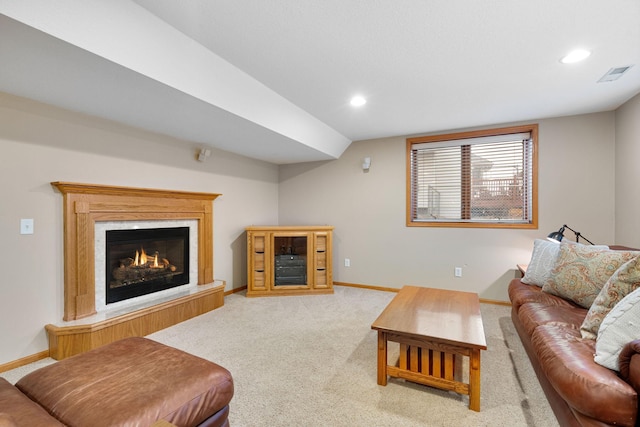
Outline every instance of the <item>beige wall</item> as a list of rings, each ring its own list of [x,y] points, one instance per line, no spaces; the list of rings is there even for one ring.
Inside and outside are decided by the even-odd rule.
[[[640,105],[639,96],[616,112],[540,120],[539,230],[409,228],[405,226],[405,136],[353,143],[339,160],[307,164],[277,166],[216,150],[206,163],[194,161],[196,145],[94,119],[0,93],[0,178],[2,182],[0,209],[0,271],[0,365],[47,349],[44,325],[62,319],[62,196],[51,189],[50,181],[65,181],[223,193],[214,203],[215,220],[215,277],[227,281],[227,288],[244,286],[246,278],[245,225],[334,224],[334,280],[344,282],[393,287],[411,284],[473,291],[488,299],[507,300],[506,287],[517,263],[529,261],[533,238],[540,238],[567,223],[597,243],[620,243],[640,247],[637,219],[640,208],[630,187],[639,177],[631,159],[638,159],[638,117]],[[19,234],[19,218],[35,218],[35,235],[27,236]],[[361,164],[364,156],[373,157],[370,173],[362,173]],[[453,268],[463,266],[463,278],[453,278]],[[619,138],[616,176],[615,135]],[[344,258],[351,258],[351,267],[344,267]],[[617,212],[613,196],[618,185]],[[618,223],[617,240],[613,224]]]
[[[214,277],[227,281],[227,288],[245,286],[246,250],[244,227],[249,224],[272,224],[277,222],[278,178],[277,166],[215,150],[207,163],[195,161],[196,146],[86,117],[0,93],[0,279],[0,365],[48,349],[43,325],[61,321],[63,312],[62,196],[49,185],[53,181],[64,181],[218,193],[223,195],[214,201]],[[35,233],[31,235],[19,235],[20,218],[33,218]]]
[[[508,301],[506,289],[510,279],[514,277],[516,263],[528,263],[534,238],[542,238],[566,223],[596,243],[611,243],[614,239],[614,191],[615,114],[610,112],[539,121],[539,230],[420,228],[405,226],[405,137],[354,142],[339,160],[321,163],[281,166],[280,171],[279,224],[330,224],[335,226],[334,251],[334,281],[399,288],[408,284],[478,292],[482,298]],[[371,170],[365,174],[360,167],[365,155],[372,158]],[[463,267],[463,278],[454,278],[454,267]],[[351,259],[351,267],[344,267],[344,258]]]
[[[640,181],[640,169],[638,165],[640,158],[640,93],[616,111],[616,241],[623,245],[640,248],[640,199],[637,186]]]

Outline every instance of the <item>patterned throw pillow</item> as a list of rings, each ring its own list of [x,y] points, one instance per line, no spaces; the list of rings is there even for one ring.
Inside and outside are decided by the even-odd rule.
[[[569,241],[560,243],[541,239],[534,239],[534,247],[531,259],[528,265],[524,276],[521,280],[523,283],[542,287],[549,277],[558,257],[561,245],[567,244],[576,245],[577,243]],[[605,245],[599,245],[597,246],[591,246],[591,248],[610,249]]]
[[[539,286],[543,286],[548,279],[551,271],[556,263],[560,248],[560,244],[548,241],[549,240],[536,239],[534,242],[534,246],[531,259],[527,267],[524,277],[521,279],[522,283]]]
[[[571,245],[561,244],[558,258],[549,278],[543,286],[542,291],[570,300],[585,308],[589,308],[608,279],[626,262],[640,255],[640,252],[628,251],[605,250],[585,245]]]
[[[618,357],[623,347],[632,340],[640,338],[640,289],[636,289],[621,300],[605,317],[600,326],[596,342],[594,359],[596,363],[614,370],[619,371],[619,366]]]
[[[584,339],[596,339],[601,322],[612,309],[619,302],[628,294],[640,287],[640,257],[636,257],[619,268],[607,281],[591,306],[581,326],[581,334]]]

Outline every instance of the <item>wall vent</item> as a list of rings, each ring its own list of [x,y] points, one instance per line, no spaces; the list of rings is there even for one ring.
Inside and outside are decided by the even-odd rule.
[[[599,82],[608,82],[613,81],[618,79],[632,67],[634,65],[628,65],[630,66],[625,66],[612,68],[603,76],[597,81]]]

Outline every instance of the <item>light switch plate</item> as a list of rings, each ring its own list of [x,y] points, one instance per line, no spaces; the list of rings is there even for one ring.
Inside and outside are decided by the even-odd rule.
[[[20,234],[33,234],[34,232],[34,220],[32,219],[21,219],[20,224]]]

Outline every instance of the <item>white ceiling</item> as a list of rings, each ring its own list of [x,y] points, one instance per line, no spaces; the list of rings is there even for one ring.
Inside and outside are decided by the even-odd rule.
[[[351,141],[613,110],[640,91],[640,1],[550,0],[493,0],[489,1],[411,0],[63,0],[0,0],[0,91],[170,135],[195,146],[212,146],[278,164],[338,158]],[[563,65],[558,60],[577,46],[593,52],[582,64]],[[596,83],[612,67],[635,65],[616,82]],[[348,102],[354,94],[365,95],[369,103],[355,110]]]

